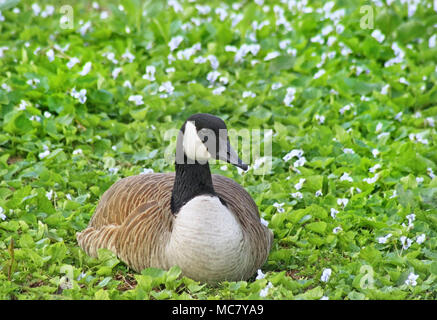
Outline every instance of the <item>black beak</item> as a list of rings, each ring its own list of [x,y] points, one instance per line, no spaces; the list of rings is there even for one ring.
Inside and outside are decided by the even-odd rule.
[[[219,152],[218,159],[225,161],[240,168],[245,171],[248,170],[248,165],[244,163],[243,162],[238,156],[236,152],[232,147],[230,144],[229,139],[224,140],[226,141],[220,140],[219,145]]]

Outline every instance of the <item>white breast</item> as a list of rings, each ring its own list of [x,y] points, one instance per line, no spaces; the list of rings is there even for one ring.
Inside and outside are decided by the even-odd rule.
[[[232,212],[221,203],[217,196],[202,195],[194,198],[181,208],[176,217],[171,237],[167,249],[170,265],[178,265],[182,270],[183,274],[197,280],[210,280],[218,279],[239,280],[246,270],[250,260],[241,227]]]

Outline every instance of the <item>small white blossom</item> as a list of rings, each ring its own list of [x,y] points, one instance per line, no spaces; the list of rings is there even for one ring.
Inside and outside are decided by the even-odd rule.
[[[294,185],[296,186],[294,186],[296,190],[300,190],[302,188],[303,184],[306,180],[305,178],[301,178],[297,184]]]
[[[337,226],[339,227],[336,227],[333,229],[333,233],[336,234],[343,230],[341,227],[342,226]]]
[[[276,210],[280,213],[286,212],[285,211],[285,209],[283,207],[284,203],[280,203],[276,202],[272,205],[276,208],[278,209]]]
[[[112,72],[112,78],[115,79],[116,79],[122,70],[122,68],[118,67],[119,68],[115,68]]]
[[[408,277],[405,282],[406,285],[416,286],[417,285],[417,281],[416,281],[419,277],[419,275],[417,275],[412,272],[408,275]]]
[[[151,168],[145,168],[139,173],[142,174],[147,174],[154,173],[154,170]]]
[[[317,79],[324,75],[326,71],[324,69],[320,69],[320,70],[316,72],[316,74],[312,77],[315,79]]]
[[[372,32],[371,36],[376,39],[379,43],[382,43],[384,41],[385,37],[385,35],[383,35],[381,31],[377,29],[376,29]]]
[[[109,17],[109,13],[106,11],[102,11],[100,15],[100,18],[101,20],[105,20]]]
[[[381,237],[378,238],[378,243],[383,244],[387,243],[388,239],[393,235],[390,233],[385,236]]]
[[[73,97],[79,100],[80,103],[83,104],[85,103],[87,99],[86,95],[87,91],[86,89],[81,89],[80,91],[76,91],[76,90],[77,89],[73,88],[70,94]]]
[[[38,155],[41,160],[48,156],[50,154],[50,150],[46,150],[43,152],[39,153],[39,155]]]
[[[371,178],[365,178],[362,180],[368,183],[368,184],[372,184],[374,183],[378,180],[379,176],[378,172],[376,175],[375,173],[375,176]]]
[[[0,206],[0,219],[4,221],[7,217],[6,216],[4,213],[4,209]]]
[[[322,190],[318,190],[315,192],[315,196],[318,197],[323,196]]]
[[[316,120],[318,120],[319,124],[323,124],[325,121],[325,116],[316,114],[315,117]]]
[[[173,93],[174,89],[174,88],[171,82],[169,81],[162,83],[158,90],[160,91],[158,92],[166,92],[166,93],[171,95]]]
[[[347,203],[348,205],[349,200],[346,198],[338,198],[337,200],[337,204],[342,206],[343,208],[346,207]]]
[[[267,227],[268,227],[268,223],[269,225],[268,221],[264,220],[266,219],[260,218],[260,220],[261,224],[262,224]]]
[[[264,59],[264,61],[269,61],[274,59],[279,56],[280,56],[280,53],[276,51],[268,53]]]
[[[400,239],[400,240],[402,244],[402,246],[404,250],[408,249],[411,245],[413,241],[413,240],[410,239],[405,236],[401,236]]]
[[[354,154],[355,153],[353,149],[348,148],[344,148],[343,151],[344,153],[349,154]]]
[[[380,153],[379,150],[375,149],[372,149],[372,154],[376,159],[376,156]]]
[[[75,65],[81,61],[78,58],[74,57],[72,58],[71,58],[67,64],[67,66],[70,70]]]
[[[80,148],[75,150],[71,153],[74,155],[84,154],[83,153],[82,148],[81,150]]]
[[[386,95],[388,94],[388,89],[389,91],[390,85],[388,84],[384,86],[383,86],[381,90],[381,94]]]
[[[268,282],[268,284],[265,288],[261,289],[260,294],[259,292],[260,297],[266,297],[270,288],[274,287],[273,286],[271,282]]]
[[[331,208],[330,211],[331,216],[334,220],[336,217],[336,215],[340,212],[334,208]]]
[[[123,83],[123,87],[128,87],[126,88],[132,89],[132,85],[130,81],[128,80],[127,80]]]
[[[82,76],[83,76],[87,75],[90,71],[92,66],[92,63],[91,62],[87,62],[83,67],[82,71],[78,73]]]
[[[426,235],[424,234],[419,235],[416,239],[416,241],[418,244],[422,244],[426,239]]]
[[[433,179],[437,176],[435,175],[432,168],[427,168],[427,172],[430,178]]]
[[[294,105],[290,104],[294,101],[295,97],[296,89],[292,87],[288,87],[290,88],[287,88],[287,92],[285,96],[283,101],[286,106],[288,106],[292,107]]]
[[[263,279],[265,278],[265,275],[260,268],[259,270],[258,268],[257,273],[256,280]]]
[[[320,279],[323,282],[328,282],[330,277],[332,273],[332,270],[329,268],[327,268],[323,270],[322,275]]]
[[[156,70],[155,66],[147,66],[146,69],[146,74],[145,74],[141,77],[146,80],[153,81],[155,81],[155,74]]]
[[[284,162],[285,161],[288,161],[294,157],[301,158],[303,156],[304,152],[303,150],[299,149],[293,149],[283,157]]]
[[[256,94],[254,92],[250,91],[244,91],[242,95],[243,98],[249,98],[247,97],[254,98],[256,97]]]
[[[132,63],[135,58],[135,57],[127,48],[124,54],[123,52],[122,58],[128,60],[130,64],[131,63]]]
[[[48,192],[46,192],[46,196],[48,200],[52,200],[53,194],[54,196],[54,192],[52,189]]]
[[[33,88],[35,89],[40,82],[40,80],[36,78],[32,78],[34,79],[30,79],[27,81],[25,82],[28,84]]]
[[[303,194],[302,193],[298,191],[298,192],[293,193],[289,194],[294,198],[298,199],[302,199],[303,198]]]
[[[353,182],[353,180],[347,172],[346,172],[340,177],[340,181],[346,181]]]
[[[373,173],[377,172],[375,171],[381,168],[381,165],[379,164],[374,165],[373,167],[369,168],[369,172]]]
[[[216,88],[211,92],[215,95],[220,95],[227,89],[223,86],[221,86]]]
[[[53,49],[49,49],[46,53],[46,55],[48,58],[49,62],[52,62],[55,58],[54,50]]]
[[[128,101],[133,102],[138,106],[138,105],[142,105],[144,104],[142,95],[131,95],[128,99]]]
[[[306,158],[305,157],[301,157],[296,161],[294,162],[293,166],[296,168],[300,167],[305,165],[306,161]]]

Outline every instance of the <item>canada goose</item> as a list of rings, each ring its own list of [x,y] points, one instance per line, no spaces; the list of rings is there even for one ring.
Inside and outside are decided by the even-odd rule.
[[[110,187],[103,195],[87,228],[76,235],[79,245],[90,256],[96,257],[98,248],[106,248],[112,251],[131,268],[138,272],[147,267],[167,269],[177,264],[182,270],[182,274],[195,280],[206,282],[215,282],[224,280],[233,281],[248,279],[263,265],[267,258],[273,241],[273,233],[261,223],[257,206],[246,190],[234,181],[221,175],[211,174],[207,159],[220,159],[246,170],[248,166],[242,162],[229,143],[226,126],[222,119],[209,114],[195,114],[188,118],[181,128],[177,141],[175,167],[175,173],[151,173],[123,178]]]

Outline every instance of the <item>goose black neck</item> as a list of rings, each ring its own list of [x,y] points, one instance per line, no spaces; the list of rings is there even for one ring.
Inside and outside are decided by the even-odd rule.
[[[215,195],[209,163],[201,164],[196,161],[194,164],[189,164],[185,161],[181,164],[175,163],[175,178],[171,201],[171,210],[173,214],[177,214],[180,209],[189,201],[195,197],[204,194],[208,194]]]

